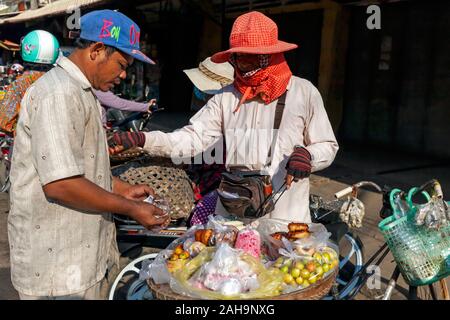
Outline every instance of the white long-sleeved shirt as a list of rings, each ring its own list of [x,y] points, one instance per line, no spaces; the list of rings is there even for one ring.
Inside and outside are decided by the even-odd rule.
[[[312,172],[324,169],[332,163],[339,148],[320,95],[319,91],[307,80],[292,76],[287,88],[285,107],[275,144],[271,163],[268,166],[268,152],[274,136],[272,131],[277,100],[267,105],[255,100],[245,102],[237,112],[233,113],[242,95],[231,85],[226,87],[212,98],[208,102],[202,109],[191,118],[188,125],[171,133],[156,131],[145,133],[146,139],[144,149],[153,155],[172,157],[172,161],[179,161],[180,157],[187,159],[215,146],[221,146],[220,139],[224,136],[226,144],[226,167],[243,166],[251,170],[262,170],[271,174],[274,190],[278,190],[283,183],[286,175],[286,163],[296,145],[304,146],[312,156]],[[293,183],[280,199],[269,217],[294,221],[310,222],[309,203],[309,179],[303,179],[296,183]],[[216,209],[216,214],[227,214],[219,199]],[[222,153],[216,149],[216,161],[222,159]],[[208,159],[209,152],[203,155],[204,159]]]

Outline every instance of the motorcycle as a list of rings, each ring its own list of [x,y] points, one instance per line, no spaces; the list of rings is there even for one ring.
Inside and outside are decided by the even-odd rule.
[[[3,132],[0,132],[0,192],[8,192],[11,185],[9,177],[10,172],[12,155],[14,139],[9,135]]]

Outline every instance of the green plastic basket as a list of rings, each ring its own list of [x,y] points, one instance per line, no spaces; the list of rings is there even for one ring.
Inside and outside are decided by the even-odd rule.
[[[409,285],[418,286],[430,284],[435,282],[450,275],[450,223],[437,231],[421,226],[417,226],[414,222],[416,210],[414,206],[405,216],[398,218],[394,215],[383,220],[379,224],[379,228],[384,237],[405,280]]]

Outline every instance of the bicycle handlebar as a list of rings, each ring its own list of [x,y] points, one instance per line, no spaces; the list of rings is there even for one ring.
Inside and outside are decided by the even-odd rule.
[[[362,181],[355,184],[335,193],[335,198],[339,199],[351,193],[355,190],[364,186],[371,186],[381,193],[382,192],[382,188],[377,184],[371,181]]]
[[[348,187],[342,190],[337,192],[334,196],[335,196],[335,198],[339,199],[349,194],[353,191],[353,187],[351,186]]]

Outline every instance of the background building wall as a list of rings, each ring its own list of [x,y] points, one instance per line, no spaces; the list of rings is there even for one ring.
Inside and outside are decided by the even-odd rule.
[[[450,3],[431,1],[398,3],[381,6],[382,18],[381,30],[369,30],[363,27],[367,18],[365,7],[352,7],[348,48],[343,124],[340,129],[340,140],[347,142],[360,143],[406,150],[441,157],[450,157],[450,149],[447,145],[450,134],[450,94],[448,89],[450,85],[450,22],[448,18],[450,14]]]

